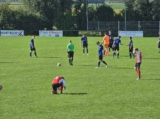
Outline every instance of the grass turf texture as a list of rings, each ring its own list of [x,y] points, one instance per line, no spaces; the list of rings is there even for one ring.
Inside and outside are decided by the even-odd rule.
[[[95,43],[97,41],[101,41],[102,37],[89,37],[89,55],[82,55],[82,49],[80,46],[80,37],[65,37],[61,38],[45,37],[35,37],[35,43],[39,58],[29,57],[29,47],[30,37],[0,37],[1,50],[0,51],[0,82],[3,86],[3,88],[0,92],[0,119],[53,119],[57,118],[74,119],[124,119],[143,119],[160,118],[160,102],[159,104],[160,94],[159,90],[160,80],[159,73],[160,61],[159,59],[160,55],[157,48],[157,38],[133,38],[134,46],[139,48],[142,52],[143,56],[143,62],[141,66],[142,75],[142,79],[138,81],[136,80],[137,76],[133,68],[135,63],[135,59],[129,59],[128,52],[128,47],[124,45],[120,47],[120,59],[105,56],[104,60],[109,64],[108,70],[102,63],[100,68],[96,69],[97,63],[97,47]],[[65,94],[51,95],[51,81],[56,75],[64,76],[66,80],[67,88],[63,93]],[[75,46],[75,51],[74,66],[69,66],[66,51],[66,46],[71,38]],[[126,38],[122,38],[122,43],[127,44],[129,40]],[[59,61],[63,65],[60,67],[56,66]]]

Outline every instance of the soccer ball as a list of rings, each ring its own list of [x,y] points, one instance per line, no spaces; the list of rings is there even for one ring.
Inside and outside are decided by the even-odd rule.
[[[59,63],[57,63],[57,66],[61,66],[61,64]]]
[[[0,85],[0,90],[3,88],[1,84]]]

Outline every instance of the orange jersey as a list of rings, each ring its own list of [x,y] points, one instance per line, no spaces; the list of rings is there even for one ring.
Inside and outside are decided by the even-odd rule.
[[[65,80],[64,81],[63,77],[58,76],[56,77],[52,80],[52,84],[61,84],[62,82],[63,87],[66,87]]]
[[[136,63],[141,63],[142,59],[142,55],[140,51],[136,51],[135,55],[136,53]]]
[[[52,80],[52,84],[59,84],[59,81],[63,78],[58,76],[56,77]]]
[[[105,35],[103,38],[104,44],[109,44],[110,38],[108,35]]]

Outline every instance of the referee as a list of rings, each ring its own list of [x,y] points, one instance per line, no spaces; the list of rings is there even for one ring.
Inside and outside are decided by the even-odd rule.
[[[72,66],[73,64],[74,50],[74,45],[70,39],[68,46],[67,44],[67,50],[69,62],[69,65]]]

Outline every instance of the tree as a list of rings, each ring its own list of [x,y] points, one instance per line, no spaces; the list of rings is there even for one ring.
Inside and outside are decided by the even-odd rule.
[[[160,11],[160,0],[153,0],[152,3],[154,7],[152,7],[152,11],[153,15],[152,18],[153,20],[157,20],[158,21],[159,20],[160,22],[160,13],[159,15]]]
[[[102,6],[97,7],[96,12],[97,10],[96,17],[97,17],[96,20],[101,21],[112,21],[114,17],[114,13],[113,9],[109,6],[105,5],[100,5]]]
[[[34,12],[43,18],[46,23],[47,23],[46,26],[48,29],[52,29],[53,26],[57,21],[56,17],[60,18],[58,16],[59,14],[63,14],[67,11],[70,11],[71,13],[72,1],[73,0],[23,0],[24,3],[28,9],[32,12]]]

